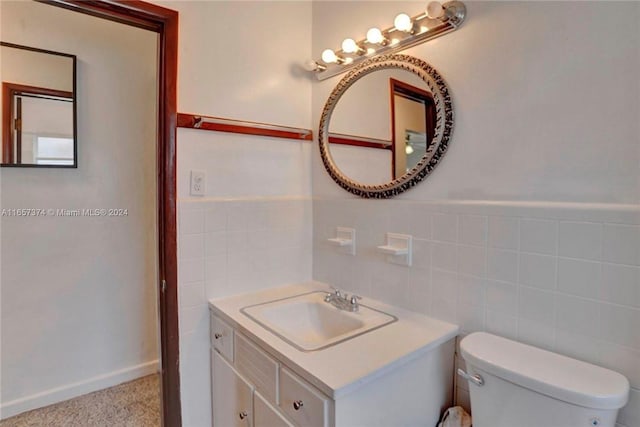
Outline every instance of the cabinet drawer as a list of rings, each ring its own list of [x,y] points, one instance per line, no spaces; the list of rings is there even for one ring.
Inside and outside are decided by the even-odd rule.
[[[212,388],[213,402],[213,425],[217,427],[253,427],[253,389],[251,385],[235,371],[231,365],[223,359],[219,353],[215,351],[211,351],[212,363],[213,384]]]
[[[279,366],[278,362],[268,355],[262,350],[241,334],[235,333],[235,366],[238,371],[254,385],[256,389],[262,393],[271,403],[278,404],[278,370]]]
[[[280,408],[293,420],[296,425],[307,427],[326,427],[328,423],[329,399],[299,377],[283,367],[280,371]]]
[[[295,427],[287,420],[263,397],[258,392],[254,392],[254,427]]]
[[[234,333],[232,328],[226,323],[218,317],[212,314],[211,317],[211,338],[212,346],[222,354],[229,361],[233,362],[234,358]]]

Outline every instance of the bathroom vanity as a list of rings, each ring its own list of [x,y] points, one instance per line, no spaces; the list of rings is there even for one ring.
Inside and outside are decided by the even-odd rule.
[[[452,403],[455,338],[458,332],[457,326],[365,298],[357,301],[357,308],[339,307],[326,296],[334,293],[328,285],[317,282],[309,282],[211,301],[211,356],[213,403],[213,424],[217,427],[241,426],[270,427],[284,426],[325,427],[358,426],[436,426],[441,412]]]

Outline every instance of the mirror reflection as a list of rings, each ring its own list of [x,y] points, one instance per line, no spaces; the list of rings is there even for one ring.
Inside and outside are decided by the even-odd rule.
[[[339,99],[332,114],[328,134],[329,150],[335,164],[344,175],[355,181],[368,185],[376,185],[385,184],[406,174],[423,158],[434,137],[436,120],[434,98],[427,85],[421,77],[407,70],[394,68],[378,70],[364,76],[355,82]]]
[[[2,166],[55,167],[77,167],[77,155],[75,113],[75,56],[56,52],[2,42],[0,44],[2,91]]]

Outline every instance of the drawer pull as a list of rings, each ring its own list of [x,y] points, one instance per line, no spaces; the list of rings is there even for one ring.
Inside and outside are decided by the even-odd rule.
[[[216,333],[215,332],[214,337],[216,340],[222,338],[223,335],[220,333]]]
[[[239,416],[240,420],[244,420],[248,415],[246,411],[243,411],[239,413]]]
[[[303,401],[301,400],[297,400],[293,402],[293,406],[294,410],[298,411],[299,410],[303,407]]]

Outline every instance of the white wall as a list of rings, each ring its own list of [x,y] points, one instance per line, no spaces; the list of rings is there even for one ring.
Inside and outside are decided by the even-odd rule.
[[[456,120],[452,144],[442,163],[427,182],[400,196],[405,199],[535,200],[616,203],[640,203],[640,184],[637,171],[640,160],[640,148],[638,143],[640,107],[640,81],[636,78],[640,60],[637,37],[638,4],[634,2],[613,6],[606,2],[474,2],[468,3],[468,19],[458,31],[406,51],[430,63],[444,76],[452,91]],[[326,47],[337,48],[345,37],[361,38],[370,26],[389,26],[396,14],[403,10],[410,15],[420,13],[424,2],[321,2],[313,3],[313,56],[317,58]],[[325,174],[319,157],[314,156],[314,196],[350,197]],[[328,94],[342,75],[313,84],[313,116],[316,123]]]
[[[453,95],[456,123],[450,149],[434,173],[415,188],[390,201],[356,199],[336,185],[326,173],[317,152],[313,152],[314,238],[314,278],[460,324],[464,332],[487,330],[615,369],[626,375],[632,383],[631,401],[619,416],[620,426],[640,426],[640,337],[637,326],[640,322],[640,87],[640,3],[577,2],[467,2],[468,19],[460,30],[404,52],[428,61],[446,78]],[[419,14],[424,2],[315,2],[313,8],[313,55],[317,58],[325,47],[337,48],[344,37],[361,38],[369,26],[388,27],[397,13]],[[407,232],[415,236],[414,264],[410,269],[389,264],[373,248],[383,242],[385,232]],[[340,225],[357,228],[357,256],[342,255],[323,243]],[[318,119],[327,96],[340,77],[313,84],[313,118]],[[468,405],[468,393],[462,383],[456,392],[459,402]]]
[[[187,129],[178,129],[179,261],[180,345],[183,426],[211,426],[211,397],[210,392],[208,299],[275,285],[309,280],[311,276],[311,180],[310,163],[312,144],[308,142]],[[180,46],[178,110],[182,112],[306,128],[311,128],[311,87],[308,74],[296,66],[310,56],[311,34],[311,4],[304,2],[261,2],[216,1],[212,2],[159,2],[180,12]],[[189,174],[192,169],[206,172],[206,198],[189,197]]]
[[[32,407],[47,404],[143,375],[157,370],[156,259],[155,195],[156,79],[157,36],[152,33],[35,2],[2,1],[1,40],[78,55],[78,169],[35,169],[5,168],[0,171],[3,208],[77,209],[86,208],[127,208],[127,217],[2,217],[1,360],[2,382],[0,386],[3,418]]]

